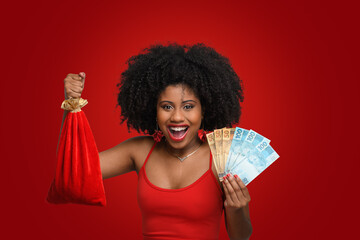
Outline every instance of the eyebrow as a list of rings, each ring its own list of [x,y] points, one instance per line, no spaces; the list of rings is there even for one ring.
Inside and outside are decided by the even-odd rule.
[[[169,103],[173,104],[173,102],[166,100],[162,101],[160,101],[159,104],[165,103]],[[198,103],[194,100],[186,100],[181,103],[186,103],[191,102]]]

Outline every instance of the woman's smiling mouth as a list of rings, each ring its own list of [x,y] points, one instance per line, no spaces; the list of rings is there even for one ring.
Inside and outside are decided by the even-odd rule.
[[[168,125],[167,130],[171,139],[174,141],[182,141],[185,137],[188,131],[189,127],[188,125]]]

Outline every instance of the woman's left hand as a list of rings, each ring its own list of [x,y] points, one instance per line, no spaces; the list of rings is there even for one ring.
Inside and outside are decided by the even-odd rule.
[[[230,174],[229,174],[224,177],[223,186],[226,198],[224,202],[225,209],[232,211],[236,211],[244,209],[247,206],[251,199],[248,190],[245,185],[240,178],[235,174],[234,176]]]

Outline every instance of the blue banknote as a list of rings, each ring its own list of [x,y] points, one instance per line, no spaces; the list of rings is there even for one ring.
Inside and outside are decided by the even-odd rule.
[[[242,155],[243,160],[231,170],[231,174],[237,174],[246,186],[253,180],[262,172],[274,162],[279,156],[271,146],[267,145],[266,147],[260,146],[253,149],[250,154]]]
[[[241,146],[249,130],[244,129],[242,128],[236,127],[234,134],[229,152],[228,158],[227,158],[225,166],[225,174],[231,173],[230,172],[230,171],[233,165],[240,156],[241,154]]]
[[[244,141],[242,142],[240,154],[241,157],[239,157],[232,163],[231,168],[232,169],[237,167],[245,157],[249,157],[258,153],[257,149],[258,150],[261,150],[260,151],[264,149],[270,144],[270,140],[254,131],[255,130],[250,130],[244,138]]]

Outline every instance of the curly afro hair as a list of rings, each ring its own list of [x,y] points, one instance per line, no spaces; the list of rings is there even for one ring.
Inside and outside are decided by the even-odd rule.
[[[241,115],[241,109],[240,102],[244,101],[243,90],[243,84],[233,69],[228,59],[218,53],[212,48],[200,43],[191,46],[187,45],[180,45],[176,43],[171,43],[167,46],[157,44],[144,49],[140,54],[131,57],[127,60],[128,68],[122,73],[120,82],[116,85],[119,89],[117,104],[121,109],[121,123],[127,120],[127,125],[129,132],[131,127],[140,132],[147,134],[153,134],[156,128],[157,104],[158,97],[165,88],[170,85],[184,84],[191,88],[200,100],[204,115],[203,124],[206,131],[212,131],[219,128],[230,127],[234,124],[238,123]]]

